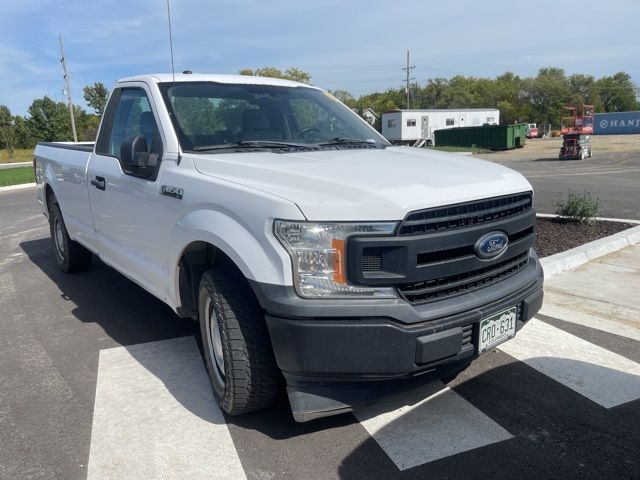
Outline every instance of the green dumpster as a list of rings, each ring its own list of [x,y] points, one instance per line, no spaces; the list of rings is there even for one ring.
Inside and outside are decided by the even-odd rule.
[[[438,130],[434,132],[436,146],[468,147],[472,146],[494,150],[503,150],[523,147],[525,143],[526,124],[514,124],[510,125],[491,125],[472,127],[461,127]]]

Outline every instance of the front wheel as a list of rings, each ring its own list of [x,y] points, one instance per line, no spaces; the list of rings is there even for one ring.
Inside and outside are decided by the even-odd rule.
[[[214,393],[222,409],[227,413],[233,415],[245,413],[261,409],[271,404],[278,396],[281,374],[276,364],[263,312],[245,278],[232,267],[220,266],[210,269],[202,275],[199,291],[199,321],[205,362]]]
[[[70,238],[59,207],[58,203],[52,203],[49,210],[50,224],[50,231],[53,245],[54,255],[59,268],[65,273],[69,273],[83,271],[90,267],[92,259],[92,253],[84,247]]]

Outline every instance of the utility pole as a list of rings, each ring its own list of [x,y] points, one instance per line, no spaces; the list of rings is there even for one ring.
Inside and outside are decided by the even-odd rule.
[[[409,91],[410,81],[415,79],[415,77],[410,77],[410,73],[415,67],[415,65],[411,66],[410,63],[410,54],[408,49],[407,52],[407,57],[406,55],[407,60],[406,67],[402,69],[406,72],[406,80],[405,78],[406,86],[406,97],[407,95],[406,104],[406,108],[409,109],[410,107],[410,95]]]
[[[65,89],[65,93],[67,97],[72,130],[74,142],[78,142],[77,135],[74,115],[69,78],[67,70],[66,62],[64,54],[62,37],[60,34],[59,38],[61,54],[61,61],[63,68],[64,73]]]

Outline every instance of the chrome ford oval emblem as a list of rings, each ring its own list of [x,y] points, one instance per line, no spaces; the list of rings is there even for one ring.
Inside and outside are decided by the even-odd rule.
[[[508,243],[508,237],[505,233],[497,231],[490,232],[479,238],[474,247],[474,250],[477,256],[482,259],[494,259],[505,253]]]

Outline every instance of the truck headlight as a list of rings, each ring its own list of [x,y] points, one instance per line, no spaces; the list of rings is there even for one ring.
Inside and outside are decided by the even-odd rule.
[[[396,298],[395,290],[391,288],[365,287],[347,284],[346,275],[346,238],[352,235],[391,235],[396,227],[396,222],[374,223],[353,223],[299,222],[276,220],[274,224],[274,233],[289,253],[293,263],[294,283],[297,293],[304,297],[341,297],[360,298],[364,297],[387,298]]]

